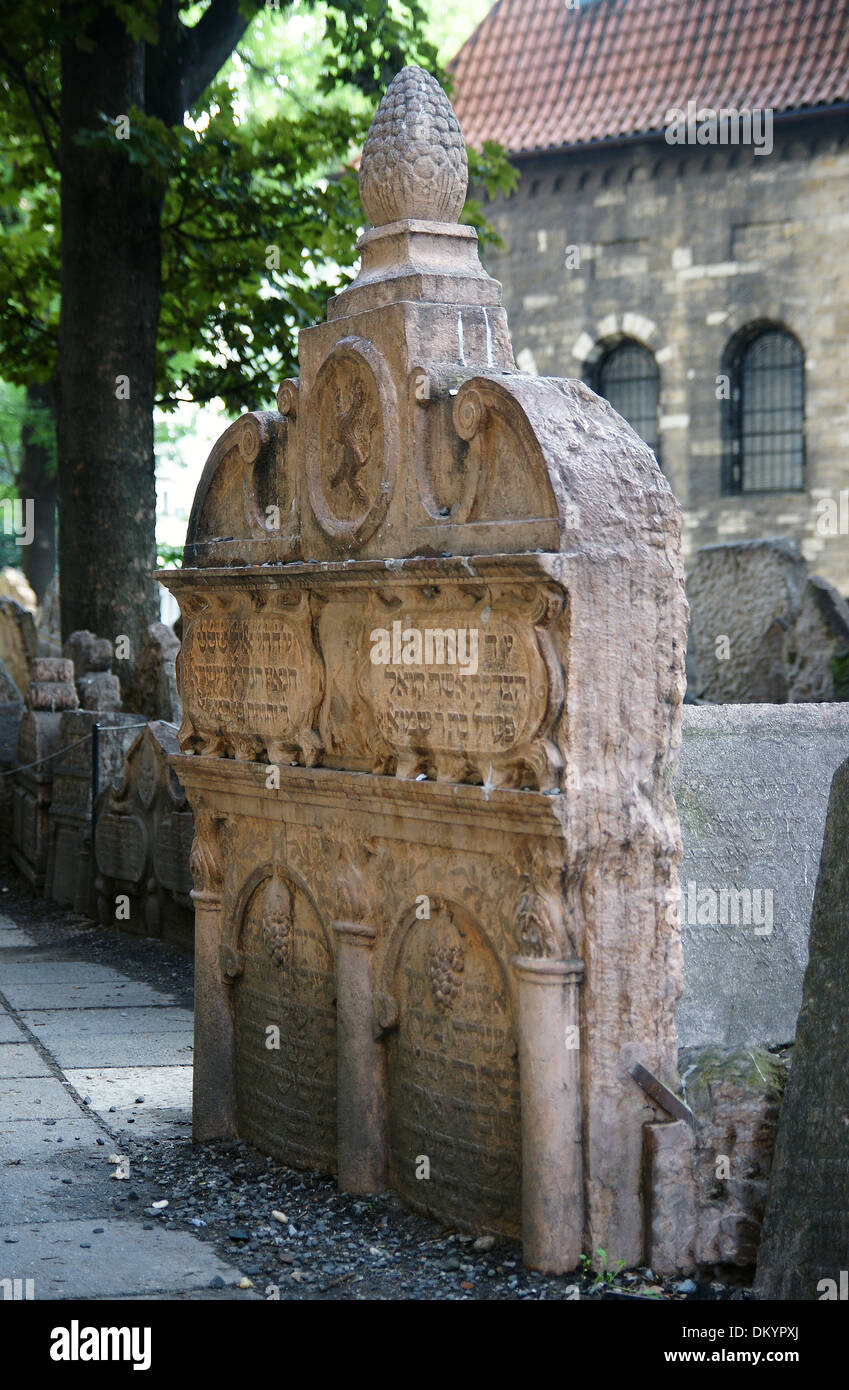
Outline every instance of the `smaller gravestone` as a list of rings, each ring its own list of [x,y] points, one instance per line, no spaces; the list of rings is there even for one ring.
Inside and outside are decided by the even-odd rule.
[[[849,704],[692,706],[684,710],[682,747],[674,790],[683,836],[680,915],[684,966],[684,990],[676,1013],[680,1046],[779,1046],[793,1041],[801,998],[814,889],[823,840],[831,779],[849,750]]]
[[[847,1112],[847,1077],[849,1073],[849,788],[849,760],[838,769],[833,781],[811,926],[810,952],[789,1080],[781,1112],[755,1285],[758,1296],[769,1299],[817,1300],[845,1298],[849,1267],[849,1116]]]
[[[112,646],[108,639],[99,638],[87,630],[77,630],[70,635],[65,645],[63,655],[74,662],[75,682],[80,704],[83,709],[94,711],[118,711],[121,706],[121,692],[119,678],[111,672],[113,653]]]
[[[147,629],[142,641],[142,648],[134,666],[132,675],[126,691],[126,705],[150,719],[179,725],[182,719],[182,708],[177,690],[175,664],[180,648],[180,642],[173,630],[162,623],[153,623]]]
[[[16,774],[12,818],[12,859],[31,884],[40,891],[44,886],[49,848],[49,814],[56,755],[60,748],[60,725],[63,711],[75,708],[77,704],[72,663],[61,658],[36,657],[31,661],[31,676],[26,693],[26,709],[21,719],[18,743],[18,770]]]
[[[0,660],[0,862],[6,862],[11,832],[13,797],[14,792],[12,774],[17,761],[17,752],[20,724],[25,706],[17,686]]]
[[[67,750],[55,759],[49,819],[49,848],[44,893],[46,898],[91,916],[95,916],[94,873],[91,846],[92,790],[96,757],[98,790],[121,782],[126,751],[138,735],[139,720],[121,713],[81,710],[62,714],[59,726],[58,747]],[[96,724],[97,730],[96,756],[93,735]]]
[[[809,575],[807,563],[793,542],[777,539],[710,545],[699,550],[687,578],[687,591],[692,610],[688,644],[688,694],[710,703],[787,703],[840,701],[849,698],[849,607],[839,593],[821,577]]]
[[[30,665],[36,653],[37,639],[33,614],[12,598],[0,597],[0,657],[21,695],[25,695],[30,679]]]
[[[187,946],[192,945],[194,921],[189,857],[194,833],[193,816],[167,758],[179,750],[175,728],[156,721],[146,726],[127,752],[122,783],[106,789],[98,799],[95,836],[97,905],[98,916],[103,925],[118,925],[129,931],[159,937]]]
[[[47,587],[42,602],[37,611],[35,619],[37,638],[37,651],[39,655],[52,656],[62,656],[62,649],[58,577],[54,575]]]

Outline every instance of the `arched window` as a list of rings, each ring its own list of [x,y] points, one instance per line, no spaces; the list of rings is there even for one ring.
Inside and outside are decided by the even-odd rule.
[[[652,449],[657,453],[659,444],[658,406],[659,398],[659,374],[657,365],[651,352],[636,342],[626,341],[614,347],[601,358],[596,371],[596,389],[628,422]]]
[[[725,491],[731,493],[802,490],[804,486],[804,354],[794,336],[781,328],[769,326],[743,331],[730,346],[726,364],[730,383],[725,432]]]

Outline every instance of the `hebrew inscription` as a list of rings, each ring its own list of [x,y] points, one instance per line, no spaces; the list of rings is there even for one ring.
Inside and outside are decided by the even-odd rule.
[[[434,900],[431,921],[415,921],[407,936],[395,972],[393,991],[398,1007],[399,1024],[388,1043],[390,1154],[393,1181],[411,1201],[439,1216],[462,1212],[464,1221],[507,1233],[518,1232],[520,1203],[520,1139],[519,1078],[509,996],[500,967],[481,935],[457,911]],[[421,1155],[430,1159],[430,1178],[427,1182],[416,1180],[416,1160]]]
[[[262,1150],[293,1166],[313,1166],[333,1171],[336,1165],[336,1026],[334,961],[323,930],[307,897],[278,870],[255,889],[246,907],[241,938],[245,969],[235,986],[237,1080],[236,1084],[240,1134]]]

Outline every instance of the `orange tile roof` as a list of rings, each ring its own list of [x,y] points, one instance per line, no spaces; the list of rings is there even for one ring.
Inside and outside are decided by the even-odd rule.
[[[833,106],[849,101],[849,0],[582,0],[581,8],[571,8],[566,0],[498,0],[449,66],[455,80],[451,98],[468,143],[479,147],[487,138],[498,141],[514,154],[557,149],[663,130],[666,111],[696,102],[699,108],[771,109],[776,113]]]

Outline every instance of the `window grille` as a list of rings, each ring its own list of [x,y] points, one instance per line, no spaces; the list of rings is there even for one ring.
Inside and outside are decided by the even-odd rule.
[[[597,374],[598,390],[657,454],[659,446],[658,404],[659,400],[659,372],[653,354],[637,343],[624,343],[614,348],[602,359]]]
[[[730,492],[750,492],[801,490],[804,485],[804,358],[800,346],[789,333],[769,328],[748,341],[738,359],[731,392],[732,426],[730,472]]]

